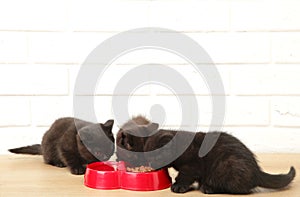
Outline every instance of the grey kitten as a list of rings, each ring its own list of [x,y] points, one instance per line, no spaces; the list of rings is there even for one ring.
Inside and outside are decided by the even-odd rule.
[[[103,124],[99,123],[97,124],[73,118],[68,117],[64,118],[61,118],[55,121],[44,135],[41,144],[37,144],[29,146],[11,149],[9,151],[13,153],[39,155],[43,155],[44,163],[59,167],[68,167],[72,174],[80,175],[85,173],[85,164],[101,160],[102,161],[108,160],[114,152],[114,138],[112,133],[112,129],[114,121],[113,120],[109,120]]]

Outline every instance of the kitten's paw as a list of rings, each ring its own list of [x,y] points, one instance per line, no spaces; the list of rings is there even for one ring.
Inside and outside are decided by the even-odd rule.
[[[61,168],[66,167],[66,165],[62,163],[58,163],[54,164],[56,167],[60,167]]]
[[[214,194],[215,193],[213,189],[211,187],[204,185],[203,184],[200,188],[200,192],[201,191],[205,194]]]
[[[190,185],[187,185],[175,183],[173,185],[172,183],[171,190],[172,192],[177,193],[185,193],[189,191],[190,189],[191,191],[191,189]]]
[[[72,167],[70,170],[72,174],[77,175],[81,175],[85,173],[85,168],[82,166],[78,167]]]

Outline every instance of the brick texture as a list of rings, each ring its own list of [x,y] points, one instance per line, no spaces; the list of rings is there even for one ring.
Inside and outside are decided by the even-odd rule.
[[[83,110],[76,116],[85,119],[95,117],[97,122],[103,122],[114,117],[115,121],[114,133],[129,117],[121,117],[115,109],[127,112],[129,116],[141,114],[155,121],[160,121],[165,128],[180,128],[182,119],[182,104],[180,99],[194,97],[197,102],[199,114],[199,130],[208,131],[214,107],[211,101],[212,92],[219,98],[225,95],[226,101],[225,109],[226,114],[223,129],[237,136],[252,149],[259,152],[300,152],[300,146],[297,140],[300,127],[300,109],[299,105],[300,91],[300,23],[299,0],[222,0],[150,1],[120,0],[105,2],[94,0],[83,1],[55,0],[42,2],[35,0],[24,1],[20,0],[11,0],[0,5],[0,139],[6,139],[0,146],[0,154],[7,153],[7,148],[32,143],[39,143],[43,134],[55,119],[65,116],[73,116],[78,107]],[[114,57],[103,74],[98,77],[93,92],[84,87],[77,94],[80,106],[74,106],[74,89],[81,66],[94,49],[109,38],[123,31],[143,27],[159,27],[172,29],[188,36],[200,45],[213,60],[208,62],[203,58],[199,61],[200,72],[178,53],[167,49],[147,48],[137,48]],[[188,83],[192,90],[184,89],[174,91],[174,87],[180,87],[184,81],[176,78],[170,85],[153,80],[155,76],[146,73],[138,74],[149,83],[135,85],[133,76],[128,82],[119,85],[127,86],[131,82],[131,92],[123,90],[114,95],[116,87],[121,78],[126,76],[132,69],[144,64],[160,64],[174,70]],[[221,80],[225,90],[209,90],[206,77],[200,71],[210,66],[216,66],[221,78],[215,75],[211,76],[212,81]],[[108,52],[121,47],[132,40],[119,41],[117,46],[108,45]],[[130,99],[121,104],[111,102],[116,98],[126,99],[128,95]],[[160,31],[159,34],[172,37],[174,33]],[[189,103],[187,111],[196,107],[193,103]],[[197,54],[191,47],[190,52],[200,57],[204,54]],[[159,119],[163,113],[167,113],[164,120]],[[170,73],[163,73],[166,78],[171,78]],[[92,79],[88,76],[83,83],[87,83]],[[87,103],[90,97],[94,103]],[[187,46],[180,41],[181,46]],[[190,113],[186,118],[192,118]]]

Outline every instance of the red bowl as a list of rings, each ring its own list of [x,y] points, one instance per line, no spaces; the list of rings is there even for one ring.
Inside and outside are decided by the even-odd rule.
[[[140,191],[149,191],[165,189],[171,186],[171,179],[166,169],[156,170],[158,171],[140,173],[132,172],[127,172],[126,167],[124,162],[117,162],[107,161],[105,162],[98,162],[92,163],[87,166],[86,172],[84,178],[84,184],[89,187],[97,189],[122,189]]]

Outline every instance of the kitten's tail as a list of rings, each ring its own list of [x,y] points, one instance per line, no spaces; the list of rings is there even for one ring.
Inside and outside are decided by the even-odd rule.
[[[10,152],[18,154],[23,154],[38,155],[42,155],[41,145],[39,144],[35,144],[33,145],[22,147],[11,149],[9,149]]]
[[[289,172],[286,174],[284,174],[272,175],[261,171],[259,176],[260,178],[259,184],[258,186],[266,188],[274,189],[278,189],[286,187],[290,182],[294,179],[296,172],[294,167],[291,167]]]

